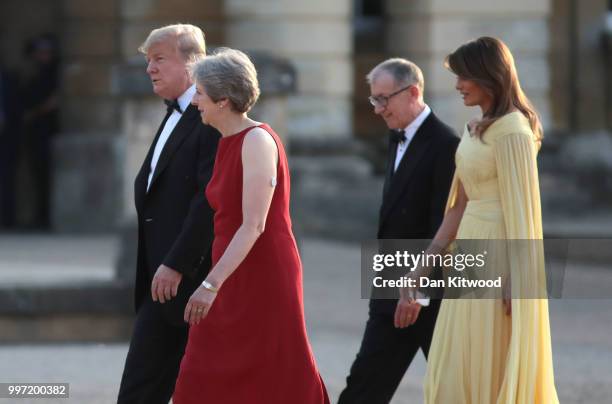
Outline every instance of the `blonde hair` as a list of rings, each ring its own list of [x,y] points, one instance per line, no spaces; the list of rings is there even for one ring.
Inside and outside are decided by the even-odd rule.
[[[169,25],[155,29],[151,32],[143,43],[138,49],[141,53],[146,54],[149,48],[154,44],[162,42],[170,39],[174,39],[178,50],[188,64],[194,64],[203,59],[206,55],[205,37],[203,32],[200,28],[190,24],[176,24]]]
[[[210,98],[215,102],[224,99],[228,99],[233,109],[241,113],[248,112],[258,99],[260,92],[256,69],[248,56],[239,50],[227,48],[220,48],[212,55],[207,57],[196,64],[191,72],[195,82],[203,87]]]
[[[446,68],[458,76],[476,82],[492,97],[492,104],[490,110],[484,112],[483,119],[476,125],[476,133],[481,139],[485,131],[498,119],[515,109],[519,110],[529,121],[532,130],[540,143],[543,136],[543,132],[540,120],[534,107],[521,88],[513,57],[508,47],[500,39],[489,37],[482,37],[464,44],[447,56],[444,63]]]

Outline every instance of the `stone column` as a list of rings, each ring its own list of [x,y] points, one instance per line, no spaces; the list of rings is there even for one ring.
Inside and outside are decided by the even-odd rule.
[[[607,21],[608,13],[608,0],[581,1],[577,0],[552,0],[551,30],[552,96],[552,110],[556,127],[564,131],[576,131],[583,132],[612,129],[610,91],[612,51],[611,31],[612,23]]]
[[[352,81],[351,0],[314,0],[310,1],[296,0],[224,0],[227,46],[247,51],[262,51],[288,59],[296,68],[298,80],[297,94],[288,98],[286,127],[288,134],[294,139],[306,140],[321,139],[344,139],[350,137],[352,130],[352,114],[351,109]],[[265,120],[274,119],[271,115],[260,117]]]
[[[583,1],[575,0],[575,24],[577,54],[572,55],[576,64],[575,80],[576,98],[572,104],[577,110],[574,124],[577,130],[582,132],[593,131],[612,130],[608,123],[607,109],[609,101],[607,97],[611,67],[607,65],[606,32],[606,19],[608,11],[608,0],[599,0]]]
[[[550,21],[550,35],[551,87],[551,101],[550,110],[554,128],[561,132],[565,132],[575,125],[577,115],[574,104],[575,94],[578,83],[570,78],[574,75],[577,58],[573,55],[576,41],[574,29],[576,16],[571,3],[576,0],[552,0],[552,9]]]
[[[604,85],[606,92],[606,109],[605,113],[607,117],[606,122],[606,127],[608,131],[612,131],[612,9],[608,11],[606,18],[606,26],[604,34],[605,61],[604,66],[605,66]]]
[[[62,2],[62,13],[61,40],[63,44],[62,131],[55,139],[53,157],[54,173],[52,207],[52,221],[55,229],[61,231],[108,231],[115,228],[121,211],[121,166],[122,140],[119,135],[119,121],[121,106],[111,87],[111,71],[119,56],[119,10],[117,1],[89,2],[67,0]]]
[[[388,50],[391,54],[411,59],[423,69],[426,84],[425,99],[443,120],[458,130],[468,120],[478,114],[479,110],[465,108],[455,90],[455,77],[443,67],[444,57],[466,41],[485,35],[499,37],[507,43],[513,53],[523,88],[540,113],[545,127],[550,125],[549,100],[549,33],[547,21],[550,13],[550,0],[515,0],[511,1],[495,0],[417,0],[408,2],[401,0],[387,0],[387,10],[389,21],[386,41]]]

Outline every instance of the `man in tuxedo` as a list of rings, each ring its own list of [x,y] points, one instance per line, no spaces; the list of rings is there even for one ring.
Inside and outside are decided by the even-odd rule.
[[[35,190],[33,226],[41,230],[49,230],[51,226],[51,199],[53,179],[52,174],[52,153],[53,139],[60,129],[60,72],[59,47],[54,36],[50,34],[44,34],[29,39],[26,43],[25,52],[31,71],[24,82],[23,91],[23,101],[24,105],[23,122],[24,143],[26,147],[26,158],[29,168],[32,184]]]
[[[5,69],[0,59],[0,228],[11,228],[15,226],[16,222],[17,164],[17,159],[21,135],[22,99],[17,87],[18,79],[14,74]]]
[[[445,206],[454,171],[454,156],[459,140],[454,131],[438,119],[423,100],[424,80],[420,68],[408,60],[395,58],[384,61],[375,67],[367,76],[371,92],[369,99],[374,108],[374,112],[383,118],[391,132],[388,157],[388,163],[379,218],[378,239],[432,239],[443,219]],[[360,349],[347,378],[347,385],[339,399],[338,404],[378,404],[389,403],[406,370],[420,348],[427,358],[440,301],[424,299],[370,299],[369,315]],[[400,305],[405,319],[397,319]],[[400,328],[403,322],[411,325],[405,328]]]
[[[153,30],[139,50],[146,55],[147,69],[155,94],[163,99],[167,106],[167,111],[135,181],[135,200],[138,222],[138,241],[137,270],[135,288],[136,320],[118,396],[118,403],[167,404],[171,397],[188,336],[188,326],[183,319],[185,305],[191,295],[203,280],[211,265],[211,246],[213,238],[213,212],[205,197],[205,189],[211,177],[217,145],[220,134],[211,127],[202,123],[197,108],[190,103],[195,91],[187,65],[205,57],[205,43],[202,31],[193,25],[179,24]]]

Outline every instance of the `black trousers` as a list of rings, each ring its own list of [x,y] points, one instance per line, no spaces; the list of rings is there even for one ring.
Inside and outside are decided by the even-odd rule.
[[[173,394],[176,380],[188,337],[188,325],[176,326],[167,322],[163,315],[160,303],[153,302],[149,295],[139,309],[137,314],[132,338],[127,356],[118,396],[117,404],[168,404]]]
[[[370,305],[370,311],[361,346],[347,378],[347,385],[339,397],[338,404],[388,404],[392,398],[402,378],[419,349],[423,350],[425,357],[428,355],[440,301],[431,301],[430,306],[421,308],[418,320],[411,326],[404,329],[395,329],[393,322],[393,313],[390,309],[396,306],[394,301],[386,301],[379,305],[373,300]],[[379,310],[382,306],[388,306],[385,310]],[[421,399],[415,397],[415,403]]]

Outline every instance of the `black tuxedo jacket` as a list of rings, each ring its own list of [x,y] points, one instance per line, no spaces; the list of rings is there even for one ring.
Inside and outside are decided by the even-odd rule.
[[[217,146],[220,135],[215,129],[202,123],[196,107],[189,104],[166,143],[157,163],[148,193],[147,185],[153,151],[168,116],[163,120],[135,181],[135,200],[138,222],[138,240],[137,271],[135,289],[135,304],[137,309],[150,292],[152,278],[161,263],[183,274],[177,296],[162,305],[165,317],[173,324],[184,324],[183,315],[185,304],[209,271],[211,263],[211,249],[213,238],[213,212],[205,196],[205,189],[212,175]]]
[[[393,142],[389,143],[388,163],[379,218],[378,239],[432,239],[441,224],[455,167],[455,152],[460,141],[454,130],[441,121],[431,112],[414,135],[395,173],[393,171],[396,156],[397,144]],[[393,300],[372,300],[371,309],[393,314],[397,302]]]

